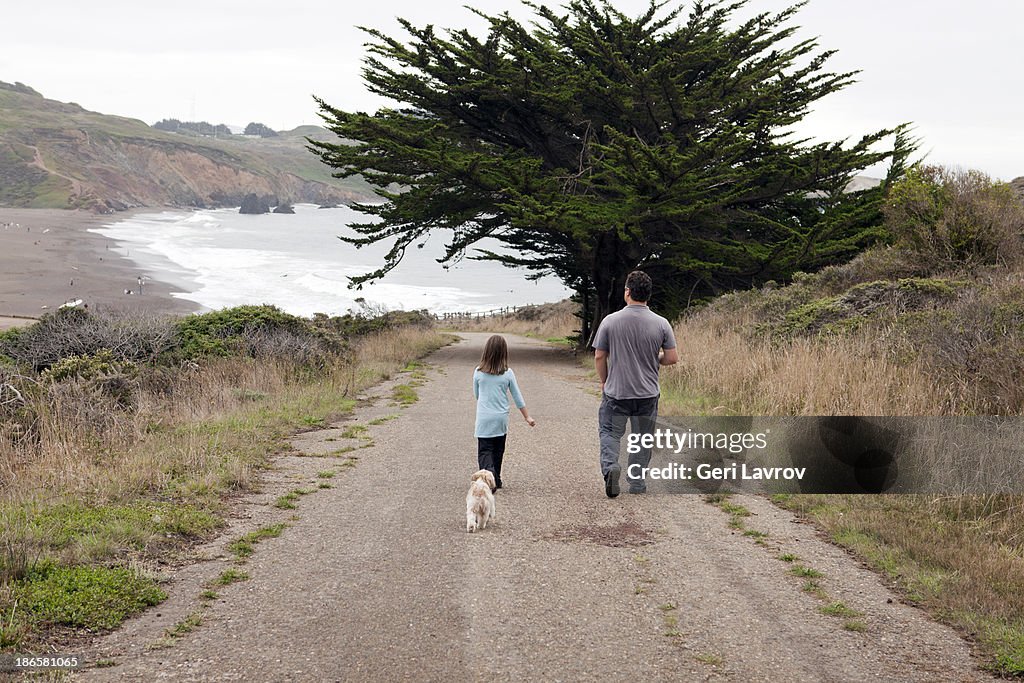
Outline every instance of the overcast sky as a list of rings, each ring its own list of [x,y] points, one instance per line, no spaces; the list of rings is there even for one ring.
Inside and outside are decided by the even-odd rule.
[[[395,0],[391,2],[341,2],[326,0],[266,0],[141,3],[136,0],[13,2],[4,11],[5,34],[0,49],[0,80],[25,82],[51,99],[76,102],[94,111],[138,118],[150,124],[165,117],[240,125],[256,120],[280,130],[318,121],[313,93],[345,110],[374,110],[382,103],[364,90],[360,75],[365,36],[354,27],[365,24],[399,36],[396,16],[445,28],[481,28],[483,22],[464,8],[465,3],[492,14],[507,10],[523,19],[532,15],[518,0]],[[840,50],[827,66],[833,71],[862,70],[858,83],[820,101],[806,124],[806,133],[824,139],[852,137],[908,120],[913,123],[931,162],[980,169],[1005,181],[1024,174],[1024,99],[1019,50],[1024,38],[1024,4],[1014,0],[978,0],[969,4],[947,0],[812,0],[796,17],[800,37],[818,37],[822,48]],[[791,4],[782,0],[751,0],[741,17]],[[635,16],[647,8],[647,0],[613,0],[614,7]]]

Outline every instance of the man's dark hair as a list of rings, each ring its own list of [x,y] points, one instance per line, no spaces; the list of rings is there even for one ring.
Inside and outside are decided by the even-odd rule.
[[[653,283],[649,275],[642,271],[632,271],[627,277],[625,283],[625,287],[629,289],[631,299],[637,302],[645,303],[649,300],[652,290]]]

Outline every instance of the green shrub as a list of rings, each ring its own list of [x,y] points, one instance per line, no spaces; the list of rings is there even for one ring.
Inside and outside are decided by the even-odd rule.
[[[130,361],[117,361],[110,349],[102,349],[93,355],[71,356],[62,359],[42,372],[42,377],[55,383],[70,382],[79,382],[82,395],[92,394],[112,399],[116,407],[129,408],[134,406],[138,388],[138,366]],[[69,397],[68,391],[61,394]]]
[[[910,251],[924,272],[938,272],[989,265],[1016,263],[1021,255],[1021,235],[1024,230],[1024,207],[1006,183],[995,182],[979,171],[955,171],[934,166],[922,166],[911,169],[891,190],[885,209],[885,225],[901,247]]]
[[[843,302],[840,297],[832,297],[815,300],[799,306],[786,314],[784,321],[779,330],[787,334],[808,334],[817,332],[827,325],[834,323],[848,316],[851,312],[851,307]]]
[[[284,312],[274,306],[266,305],[257,306],[247,305],[187,317],[176,324],[180,342],[179,352],[186,358],[194,358],[204,356],[228,356],[241,352],[245,335],[263,332],[284,330],[299,335],[309,332],[307,323],[302,319]]]
[[[412,325],[433,325],[432,318],[425,312],[366,312],[333,317],[318,313],[308,320],[285,313],[273,306],[242,306],[189,317],[180,322],[177,328],[181,342],[178,354],[188,359],[204,356],[244,355],[256,358],[286,358],[306,367],[323,367],[331,362],[332,357],[345,353],[349,339],[376,332]]]
[[[110,349],[102,349],[91,355],[73,355],[62,359],[43,372],[43,377],[56,382],[72,379],[93,380],[98,378],[121,374],[132,376],[136,375],[138,369],[135,363],[128,361],[117,361]]]

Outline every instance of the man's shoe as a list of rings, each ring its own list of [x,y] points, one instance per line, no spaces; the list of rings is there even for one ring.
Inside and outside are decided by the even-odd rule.
[[[628,489],[628,493],[633,494],[643,494],[647,491],[645,486],[633,486],[631,485]]]
[[[606,494],[610,499],[618,496],[620,492],[619,482],[621,474],[621,470],[620,465],[614,464],[609,469],[605,477],[605,490]]]

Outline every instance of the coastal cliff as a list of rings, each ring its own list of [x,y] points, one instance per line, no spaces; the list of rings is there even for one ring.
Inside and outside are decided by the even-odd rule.
[[[275,197],[281,202],[306,202],[322,204],[346,204],[373,196],[361,179],[336,180],[305,147],[305,137],[329,137],[327,130],[309,126],[268,138],[237,136],[213,138],[175,134],[157,130],[137,120],[89,112],[78,105],[49,100],[27,86],[0,82],[0,206],[80,209],[107,212],[143,206],[212,207],[238,206],[247,194]]]

